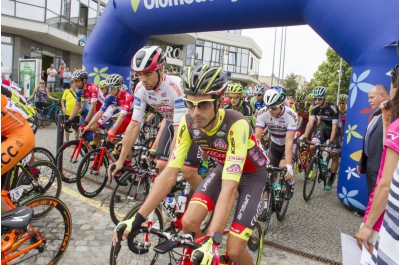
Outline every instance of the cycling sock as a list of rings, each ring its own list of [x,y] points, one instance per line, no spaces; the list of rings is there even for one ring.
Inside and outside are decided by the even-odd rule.
[[[205,160],[203,162],[202,160],[201,166],[207,168],[208,170],[208,162],[209,161]]]
[[[267,208],[268,206],[268,200],[265,200],[264,203],[264,208]]]

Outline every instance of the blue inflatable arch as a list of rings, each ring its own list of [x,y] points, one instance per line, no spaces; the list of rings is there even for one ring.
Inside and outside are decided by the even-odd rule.
[[[362,110],[368,108],[367,94],[372,85],[380,83],[390,88],[390,78],[385,74],[399,61],[396,49],[384,47],[399,39],[399,1],[395,0],[382,1],[378,0],[337,0],[333,1],[319,0],[163,0],[110,0],[89,39],[84,49],[84,65],[92,78],[103,73],[119,73],[126,77],[129,76],[130,61],[135,52],[143,46],[151,35],[157,35],[250,28],[302,25],[307,24],[317,32],[331,47],[353,67],[349,95],[346,130],[339,174],[337,194],[340,200],[351,209],[363,211],[368,200],[365,177],[359,176],[355,170],[362,146],[360,135],[364,135],[369,115]]]

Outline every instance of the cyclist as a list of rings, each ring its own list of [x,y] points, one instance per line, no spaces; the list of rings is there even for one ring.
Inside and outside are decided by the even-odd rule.
[[[317,104],[313,108],[304,135],[303,141],[306,141],[310,135],[317,116],[320,116],[320,128],[314,136],[312,140],[315,143],[324,143],[327,139],[329,141],[327,150],[331,153],[332,161],[331,170],[331,174],[325,186],[325,190],[331,190],[339,164],[339,155],[341,147],[341,133],[338,125],[339,121],[339,114],[338,107],[334,104],[330,103],[326,101],[327,89],[321,86],[318,86],[313,89],[312,94]],[[312,157],[315,152],[316,147],[311,145],[309,156]],[[319,176],[324,180],[325,176]]]
[[[304,92],[300,91],[301,92],[296,92],[295,99],[295,103],[292,107],[292,108],[298,116],[299,122],[298,132],[300,133],[300,137],[303,133],[304,134],[309,118],[310,111],[312,110],[312,105],[311,105],[307,102],[306,101],[306,96]]]
[[[286,97],[286,90],[280,86],[273,86],[264,94],[264,100],[266,107],[260,110],[257,119],[256,131],[255,134],[257,141],[261,141],[262,135],[265,129],[268,129],[271,137],[271,143],[268,152],[268,156],[269,164],[275,167],[286,167],[287,171],[285,178],[289,185],[284,195],[286,200],[292,199],[294,188],[294,175],[292,163],[293,163],[293,148],[294,136],[297,129],[297,115],[292,109],[284,105]],[[266,219],[267,212],[265,208],[263,212],[260,216],[260,220]],[[265,198],[269,198],[267,192]],[[268,203],[266,199],[264,203]]]
[[[245,102],[242,97],[243,89],[242,85],[238,83],[231,83],[233,84],[229,84],[226,93],[228,97],[230,100],[230,104],[224,107],[226,109],[232,109],[241,112],[250,123],[250,124],[254,129],[255,123],[255,121],[252,115],[252,109],[249,102]]]
[[[88,76],[87,72],[83,70],[77,70],[72,74],[72,78],[77,87],[76,98],[76,103],[74,108],[69,118],[64,122],[65,126],[72,124],[73,120],[78,114],[83,107],[81,119],[81,126],[82,128],[87,125],[92,118],[96,111],[100,109],[104,100],[103,94],[96,85],[87,82]],[[80,100],[83,98],[85,102],[83,104]]]
[[[257,145],[252,130],[242,114],[236,111],[220,109],[222,102],[221,96],[227,85],[227,76],[221,67],[209,67],[205,65],[201,65],[194,68],[189,67],[183,75],[183,85],[186,96],[185,103],[190,112],[182,118],[179,128],[179,132],[175,148],[167,167],[159,176],[146,200],[136,215],[132,219],[121,222],[129,226],[124,232],[123,239],[127,236],[129,232],[138,229],[143,221],[168,193],[175,183],[177,175],[184,162],[185,156],[193,142],[198,145],[216,161],[217,165],[208,175],[196,189],[183,219],[183,225],[184,233],[195,232],[199,237],[201,223],[209,211],[214,210],[213,218],[211,222],[207,236],[212,236],[215,231],[222,233],[226,226],[237,194],[239,194],[236,208],[227,243],[227,251],[231,259],[237,264],[254,264],[246,248],[247,242],[252,233],[252,229],[257,218],[257,211],[265,182],[266,169],[265,165],[266,159]],[[212,240],[206,238],[203,244],[198,250],[204,253],[204,259],[213,259],[210,247]],[[114,232],[113,242],[115,245],[117,238]]]
[[[250,103],[253,109],[253,111],[256,117],[257,117],[257,112],[265,106],[263,99],[264,94],[266,90],[265,86],[261,84],[257,84],[253,89],[253,93],[254,97],[252,99],[251,97]]]
[[[164,67],[166,60],[164,52],[157,46],[146,46],[138,51],[134,56],[132,60],[132,71],[138,74],[140,81],[137,86],[134,93],[134,110],[131,121],[126,131],[120,155],[118,160],[115,164],[115,170],[109,173],[109,178],[114,177],[117,172],[121,169],[127,155],[139,135],[140,127],[144,117],[144,113],[147,105],[151,106],[165,118],[161,125],[159,132],[161,135],[159,139],[156,154],[156,166],[161,172],[165,167],[169,157],[175,143],[178,132],[177,129],[180,121],[187,112],[183,99],[184,95],[180,87],[180,78],[176,76],[164,75]],[[197,169],[200,163],[201,154],[198,154],[198,147],[193,144],[187,158],[183,172],[184,177],[188,180],[192,187],[196,187],[200,183],[202,179],[197,173]]]
[[[344,94],[340,94],[339,97],[339,104],[338,109],[339,113],[339,117],[341,124],[341,134],[343,137],[344,133],[344,129],[345,123],[346,118],[347,106],[348,95]]]

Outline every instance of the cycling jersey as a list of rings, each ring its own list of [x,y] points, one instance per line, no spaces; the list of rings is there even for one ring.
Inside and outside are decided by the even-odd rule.
[[[297,112],[298,117],[302,117],[302,121],[306,123],[308,123],[310,112],[312,110],[312,106],[310,106],[307,102],[303,104],[305,105],[304,106],[302,110],[297,110],[299,109],[297,105],[299,104],[297,103],[295,103],[292,107],[293,110],[296,114]]]
[[[103,102],[104,102],[105,98],[103,94],[96,85],[89,83],[87,83],[85,88],[83,90],[79,89],[76,90],[76,102],[81,102],[82,98],[84,99],[85,103],[84,112],[83,110],[82,116],[86,116],[90,108],[90,106],[92,102],[96,102],[96,107],[95,111],[97,112],[101,107]]]
[[[140,123],[143,119],[144,113],[147,105],[149,105],[162,115],[168,121],[172,121],[174,125],[178,125],[183,117],[187,113],[187,109],[183,101],[184,94],[181,90],[180,85],[180,77],[164,75],[162,84],[157,89],[153,90],[146,90],[142,83],[143,82],[138,83],[134,93],[134,112],[131,119]]]
[[[347,106],[347,104],[344,110],[339,109],[341,108],[339,106],[338,108],[339,114],[339,118],[341,122],[341,125],[344,126],[346,118]]]
[[[329,129],[332,129],[332,124],[338,124],[339,118],[339,116],[338,107],[334,104],[327,102],[325,107],[321,108],[320,106],[316,105],[314,105],[309,119],[316,120],[316,116],[320,116],[321,118],[321,125]]]
[[[225,106],[224,109],[229,109],[236,110],[242,113],[245,117],[252,116],[252,109],[250,105],[250,103],[246,102],[245,103],[242,99],[239,105],[238,109],[235,109],[231,103]]]
[[[1,87],[1,94],[5,95],[6,97],[16,104],[19,109],[24,113],[23,116],[28,119],[29,119],[35,115],[36,113],[35,109],[32,106],[28,105],[28,103],[24,96],[17,90],[11,86],[7,86],[7,85],[3,83]]]
[[[256,97],[253,97],[250,101],[251,104],[253,108],[254,112],[258,112],[260,110],[265,107],[265,105],[263,101],[258,101],[257,102]]]
[[[114,106],[112,107],[118,106],[122,114],[126,115],[127,116],[131,116],[133,112],[133,105],[134,99],[133,95],[125,91],[121,91],[120,95],[117,97],[110,95],[105,99],[100,110],[104,112],[110,106]]]
[[[278,145],[282,146],[285,145],[286,133],[288,131],[297,131],[297,116],[295,112],[290,108],[284,105],[281,112],[278,117],[273,117],[268,110],[266,106],[259,111],[257,118],[257,123],[256,127],[262,128],[263,129],[267,128],[271,136],[271,140]]]

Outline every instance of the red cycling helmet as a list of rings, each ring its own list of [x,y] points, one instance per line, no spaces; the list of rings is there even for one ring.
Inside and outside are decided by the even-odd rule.
[[[133,71],[138,72],[144,72],[157,70],[161,68],[166,62],[166,57],[164,53],[160,47],[156,46],[145,46],[136,53],[132,59],[131,63],[131,67]]]

